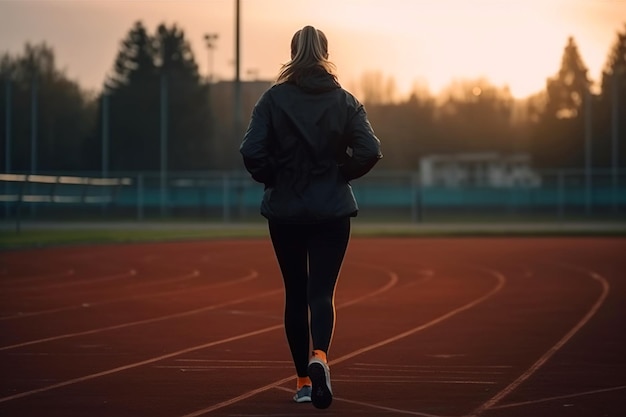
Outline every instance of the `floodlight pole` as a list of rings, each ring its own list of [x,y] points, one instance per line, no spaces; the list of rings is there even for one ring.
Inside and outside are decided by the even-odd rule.
[[[241,15],[240,10],[240,0],[236,0],[236,23],[235,27],[236,31],[235,48],[235,82],[238,83],[240,82],[240,31],[241,33],[240,26]]]
[[[36,75],[33,75],[31,83],[31,135],[30,172],[31,174],[35,174],[37,171],[37,139],[38,133],[37,129],[38,119],[38,84]]]
[[[592,171],[593,167],[592,156],[592,94],[588,89],[585,93],[583,107],[584,105],[584,127],[585,149],[585,192],[586,196],[585,201],[585,210],[587,214],[590,214],[592,205]]]
[[[5,82],[5,173],[11,173],[11,124],[12,119],[11,110],[12,110],[11,103],[11,81],[8,77]]]
[[[161,216],[164,217],[167,213],[167,179],[168,149],[168,88],[167,77],[165,68],[162,68],[160,80],[160,175],[161,201],[160,206]]]
[[[234,143],[239,143],[241,138],[238,138],[241,132],[242,117],[241,88],[240,70],[241,52],[240,45],[241,41],[240,37],[241,27],[241,15],[240,0],[236,0],[236,6],[235,15],[236,21],[235,27],[236,31],[235,42],[235,68],[234,91]]]
[[[12,109],[11,104],[11,81],[8,77],[5,82],[5,173],[11,173],[11,123],[12,117],[11,113]],[[10,204],[7,200],[5,204],[5,218],[8,219],[10,214]],[[5,188],[4,192],[7,196],[9,193],[9,183],[5,181]]]
[[[208,75],[207,79],[209,83],[213,82],[214,75],[214,71],[213,69],[214,65],[213,56],[213,52],[215,48],[215,41],[218,39],[219,35],[215,33],[206,33],[204,36],[205,44],[207,48],[208,52]]]
[[[618,210],[619,168],[619,144],[618,140],[619,130],[619,108],[621,103],[619,101],[619,92],[620,76],[624,77],[623,70],[619,75],[616,70],[613,73],[611,91],[612,91],[611,110],[611,150],[612,183],[613,197],[613,208],[616,212]]]
[[[106,178],[108,176],[109,154],[109,94],[106,86],[105,86],[102,93],[101,104],[102,107],[101,112],[102,125],[101,127],[102,143],[101,166],[102,174],[102,178]]]

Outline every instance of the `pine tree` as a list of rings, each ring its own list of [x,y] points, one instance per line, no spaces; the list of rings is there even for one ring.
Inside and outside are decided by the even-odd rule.
[[[168,28],[164,25],[159,25],[155,41],[162,53],[160,60],[163,64],[159,67],[162,76],[166,78],[168,95],[168,133],[169,167],[173,170],[188,170],[205,169],[210,167],[209,143],[210,137],[210,115],[208,91],[208,86],[201,82],[194,56],[189,44],[185,38],[184,32],[175,26]]]
[[[626,115],[626,23],[622,33],[617,33],[616,39],[609,54],[602,76],[599,107],[596,113],[594,126],[598,132],[599,142],[596,153],[598,166],[611,169],[615,164],[623,166],[626,161]],[[616,150],[614,145],[618,145]]]
[[[584,168],[584,100],[590,97],[590,87],[591,83],[587,75],[587,70],[579,53],[574,39],[570,37],[564,50],[560,68],[556,76],[548,79],[546,89],[547,101],[532,139],[533,158],[540,168]]]
[[[129,170],[158,171],[161,167],[161,142],[162,128],[166,131],[168,156],[166,162],[168,170],[205,169],[209,167],[208,143],[210,130],[207,87],[201,82],[193,53],[182,31],[175,26],[169,28],[163,24],[159,25],[154,36],[150,35],[141,22],[137,22],[123,40],[113,68],[113,73],[107,82],[110,108],[109,128],[111,144],[111,170],[125,171]],[[165,105],[166,118],[162,119],[162,105]]]
[[[582,111],[583,101],[588,92],[591,83],[587,76],[587,69],[583,62],[573,38],[570,36],[562,58],[561,67],[556,77],[549,79],[547,83],[548,102],[546,112],[546,116],[564,119],[577,117]]]
[[[0,116],[0,134],[3,152],[7,141],[6,134],[7,96],[9,101],[10,129],[10,167],[12,171],[33,172],[56,172],[82,169],[86,168],[80,150],[94,128],[94,108],[89,94],[81,89],[77,83],[68,79],[64,72],[57,68],[54,50],[44,43],[38,44],[27,43],[22,53],[15,56],[4,54],[0,59]],[[35,158],[30,158],[33,149]],[[4,166],[4,154],[1,162]]]

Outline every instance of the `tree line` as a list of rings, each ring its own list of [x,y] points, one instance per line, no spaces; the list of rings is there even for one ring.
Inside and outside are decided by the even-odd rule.
[[[14,56],[4,52],[0,58],[0,144],[3,156],[0,161],[3,172],[108,172],[156,171],[165,165],[170,172],[242,168],[232,155],[246,126],[232,126],[232,118],[223,117],[224,112],[231,113],[233,99],[215,98],[215,84],[200,76],[194,55],[182,28],[160,24],[152,34],[140,21],[130,29],[121,43],[102,91],[90,93],[68,77],[56,64],[53,48],[45,44],[26,44],[23,53]],[[535,167],[543,169],[584,168],[586,155],[591,154],[594,168],[609,168],[626,163],[626,24],[610,47],[602,77],[595,91],[574,38],[567,39],[559,68],[546,81],[546,88],[525,100],[514,100],[508,88],[495,86],[485,79],[453,82],[437,97],[417,88],[404,100],[391,100],[394,82],[375,73],[364,74],[359,89],[371,121],[382,142],[385,156],[380,166],[387,169],[417,169],[420,157],[432,154],[479,152],[530,153]],[[242,119],[245,123],[255,99],[248,97],[242,108]],[[255,89],[246,94],[259,95]]]

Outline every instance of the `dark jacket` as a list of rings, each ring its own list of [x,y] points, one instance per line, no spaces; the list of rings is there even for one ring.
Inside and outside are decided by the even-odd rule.
[[[363,106],[353,95],[341,88],[334,78],[321,69],[295,83],[283,83],[275,85],[264,93],[254,107],[249,125],[240,148],[246,168],[255,180],[265,185],[265,191],[261,207],[261,214],[271,220],[287,223],[310,223],[321,222],[347,216],[356,216],[358,209],[349,181],[366,174],[382,156],[379,141],[372,129]]]

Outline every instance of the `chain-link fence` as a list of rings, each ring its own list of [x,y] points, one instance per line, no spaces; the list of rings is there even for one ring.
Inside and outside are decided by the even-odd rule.
[[[118,219],[143,221],[147,219],[192,220],[219,222],[247,222],[259,220],[259,207],[263,192],[263,186],[252,181],[246,172],[202,172],[168,173],[166,178],[159,173],[116,173],[105,179],[87,173],[64,175],[49,173],[37,176],[0,174],[0,200],[4,206],[3,216],[5,221],[20,219],[35,220],[79,220]],[[461,186],[422,186],[418,172],[374,172],[353,182],[352,186],[360,208],[359,217],[374,221],[397,222],[422,222],[448,220],[487,220],[514,217],[518,220],[596,218],[624,219],[626,211],[626,173],[611,171],[596,171],[592,173],[570,170],[539,172],[537,183],[521,186],[497,186],[465,184]]]

